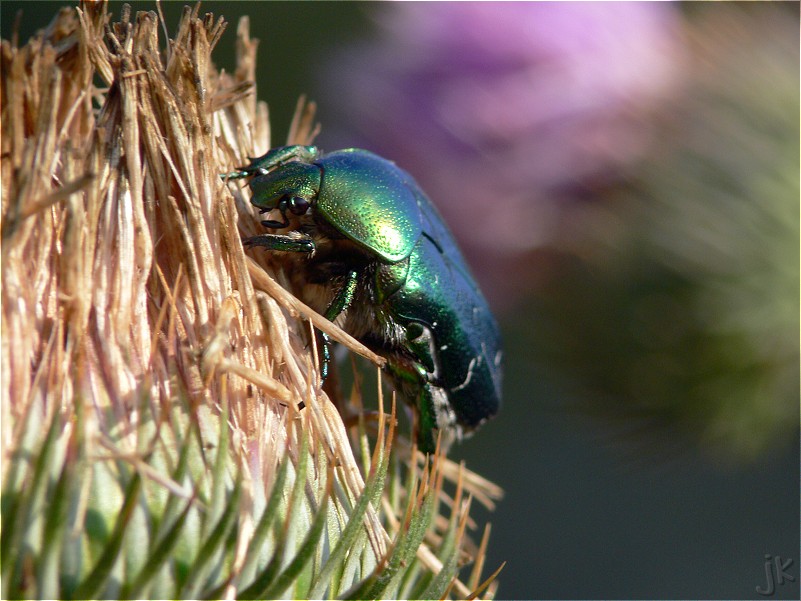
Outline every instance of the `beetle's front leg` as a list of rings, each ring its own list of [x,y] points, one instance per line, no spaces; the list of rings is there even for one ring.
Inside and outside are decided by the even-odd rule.
[[[220,177],[226,181],[233,180],[243,179],[260,173],[264,174],[288,162],[297,160],[301,161],[310,162],[318,156],[319,152],[316,146],[293,145],[273,149],[260,157],[255,158],[249,157],[250,163],[248,166],[238,168],[236,171],[220,174]]]
[[[263,234],[244,239],[243,242],[246,246],[262,246],[274,251],[295,252],[312,254],[316,251],[316,246],[312,238],[307,236],[302,237],[276,234]]]
[[[313,146],[295,145],[273,148],[263,156],[256,158],[250,158],[251,162],[249,166],[242,169],[248,171],[252,174],[257,173],[266,173],[292,161],[298,161],[308,163],[312,162],[319,154],[317,147]],[[242,170],[239,172],[233,172],[235,178]]]

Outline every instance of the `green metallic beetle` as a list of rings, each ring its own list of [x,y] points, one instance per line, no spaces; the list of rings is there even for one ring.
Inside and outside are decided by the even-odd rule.
[[[264,234],[244,240],[246,244],[284,252],[293,265],[287,270],[304,301],[386,359],[389,375],[407,401],[418,411],[418,446],[425,452],[433,452],[438,429],[446,446],[470,432],[497,413],[501,398],[501,354],[499,329],[452,236],[435,208],[410,175],[389,161],[362,149],[346,149],[322,155],[315,146],[277,147],[240,170],[223,176],[228,179],[251,177],[252,203],[263,213],[277,211],[281,220],[262,220],[264,227],[288,231],[282,234]],[[328,338],[324,334],[322,374],[327,374],[330,355]]]

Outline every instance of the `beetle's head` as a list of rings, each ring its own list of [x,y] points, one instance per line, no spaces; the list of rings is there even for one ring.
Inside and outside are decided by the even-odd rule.
[[[267,220],[262,222],[266,227],[279,229],[288,227],[289,223],[288,212],[296,216],[303,216],[315,202],[321,186],[321,171],[318,166],[305,162],[295,161],[283,165],[272,171],[260,171],[251,179],[250,184],[252,195],[251,202],[263,213],[277,209],[281,215],[282,221]]]

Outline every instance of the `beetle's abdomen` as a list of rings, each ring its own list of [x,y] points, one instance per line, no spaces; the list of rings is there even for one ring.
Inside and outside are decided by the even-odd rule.
[[[442,388],[446,393],[459,423],[469,430],[498,413],[501,396],[501,365],[500,332],[488,306],[475,281],[466,269],[464,259],[450,236],[440,237],[437,246],[425,235],[420,238],[412,251],[406,284],[392,296],[390,306],[397,319],[405,325],[416,322],[428,327],[433,337],[433,362],[436,368],[434,385]]]

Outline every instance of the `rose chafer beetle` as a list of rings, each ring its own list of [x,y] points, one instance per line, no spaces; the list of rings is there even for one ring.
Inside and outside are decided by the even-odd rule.
[[[229,180],[250,177],[251,201],[263,214],[275,210],[281,218],[262,221],[263,226],[287,233],[259,235],[245,240],[246,244],[285,252],[294,263],[288,271],[303,300],[387,360],[387,372],[404,398],[418,411],[418,446],[425,452],[433,452],[438,429],[446,445],[472,431],[499,411],[501,395],[501,354],[499,329],[454,239],[435,208],[410,175],[391,162],[363,149],[346,149],[322,155],[316,147],[295,145],[276,148],[235,172],[222,176]],[[322,372],[325,379],[330,360],[328,339],[324,335]]]

